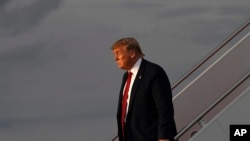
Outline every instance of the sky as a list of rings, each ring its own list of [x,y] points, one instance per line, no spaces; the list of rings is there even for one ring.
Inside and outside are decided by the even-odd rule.
[[[250,0],[193,0],[187,1],[181,0],[177,1],[163,0],[73,0],[0,0],[0,7],[0,124],[0,141],[50,141],[54,140],[67,141],[78,141],[107,140],[117,132],[116,125],[116,112],[118,97],[123,71],[116,66],[110,46],[117,40],[124,37],[134,37],[138,40],[145,55],[145,58],[162,66],[168,74],[171,84],[175,82],[245,22],[250,19]]]

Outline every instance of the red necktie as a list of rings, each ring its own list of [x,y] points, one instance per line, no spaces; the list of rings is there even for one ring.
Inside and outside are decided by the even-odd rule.
[[[132,72],[128,72],[128,76],[126,81],[126,85],[124,91],[122,102],[122,107],[121,112],[122,110],[121,117],[121,121],[122,123],[121,122],[122,128],[122,132],[124,136],[124,126],[126,114],[127,106],[127,101],[129,89],[131,81]]]

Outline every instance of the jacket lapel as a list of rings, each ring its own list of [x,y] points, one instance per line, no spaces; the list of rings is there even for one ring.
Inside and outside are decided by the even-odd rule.
[[[130,96],[129,106],[128,111],[128,116],[130,112],[130,111],[133,106],[134,99],[137,91],[137,89],[142,79],[144,70],[145,61],[143,58],[142,61],[136,77],[133,84]]]

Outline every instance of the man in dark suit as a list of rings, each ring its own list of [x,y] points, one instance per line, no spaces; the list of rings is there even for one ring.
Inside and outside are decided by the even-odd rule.
[[[124,38],[117,41],[113,44],[112,49],[114,56],[115,61],[120,69],[126,70],[125,74],[124,74],[118,102],[117,120],[118,124],[118,131],[119,141],[173,141],[176,134],[176,128],[174,118],[174,112],[172,100],[172,94],[170,84],[167,76],[165,72],[159,65],[152,63],[148,61],[143,58],[144,54],[142,52],[138,42],[133,38]]]

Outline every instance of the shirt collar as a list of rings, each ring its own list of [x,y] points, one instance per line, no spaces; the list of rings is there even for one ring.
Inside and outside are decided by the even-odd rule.
[[[133,73],[133,76],[136,76],[139,70],[142,60],[142,58],[139,58],[135,64],[130,71]]]

